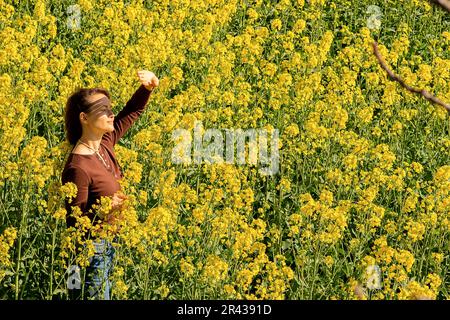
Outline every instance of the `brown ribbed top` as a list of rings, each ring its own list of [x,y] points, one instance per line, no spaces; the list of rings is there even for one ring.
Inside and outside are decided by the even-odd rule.
[[[114,150],[114,146],[143,112],[152,91],[146,89],[142,84],[126,104],[124,108],[118,113],[114,120],[114,132],[109,132],[104,134],[99,148],[99,152],[106,161],[108,167],[107,169],[97,154],[93,154],[87,155],[70,153],[62,173],[62,184],[69,182],[75,183],[78,189],[77,196],[73,199],[70,205],[67,198],[65,201],[65,205],[68,215],[66,220],[68,227],[74,226],[75,221],[69,217],[71,210],[71,206],[79,206],[82,212],[88,215],[93,222],[94,215],[88,212],[99,198],[102,196],[111,196],[122,188],[118,182],[123,177],[120,166],[116,158]]]

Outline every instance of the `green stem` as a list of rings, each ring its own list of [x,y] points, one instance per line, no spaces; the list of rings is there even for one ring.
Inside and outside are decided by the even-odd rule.
[[[19,228],[19,234],[18,249],[16,266],[15,279],[15,300],[19,300],[19,282],[20,264],[22,256],[21,254],[22,246],[23,225],[25,220],[27,209],[28,202],[28,198],[26,194],[25,199],[24,206],[22,211],[21,220]]]
[[[312,280],[312,284],[310,294],[310,300],[313,300],[314,291],[315,287],[316,277],[318,269],[319,260],[321,248],[320,243],[319,246],[315,253],[314,268],[314,270]]]
[[[58,228],[58,221],[56,221],[56,226],[53,232],[52,238],[52,242],[51,261],[50,280],[50,285],[48,299],[51,299],[53,294],[53,272],[54,260],[54,256],[56,237],[56,232]]]
[[[147,263],[146,262],[145,267],[146,267],[144,273],[145,271],[145,278],[144,293],[144,297],[143,295],[144,300],[148,300],[148,288],[149,276],[148,276],[150,272],[149,264]]]

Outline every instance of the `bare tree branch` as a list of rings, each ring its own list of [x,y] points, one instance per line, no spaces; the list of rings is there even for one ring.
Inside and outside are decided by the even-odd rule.
[[[430,0],[430,2],[434,3],[438,5],[439,5],[445,9],[450,12],[450,0]]]
[[[405,88],[409,91],[413,93],[418,93],[425,97],[428,100],[432,102],[440,105],[447,109],[450,114],[450,105],[443,102],[435,96],[430,93],[424,89],[417,89],[412,87],[407,84],[398,76],[393,72],[392,72],[384,61],[378,49],[376,40],[373,44],[374,53],[379,62],[381,66],[387,73],[391,79],[398,82]],[[450,2],[447,0],[443,0],[441,1]]]
[[[447,109],[448,113],[450,113],[450,105],[443,102],[435,96],[423,89],[417,89],[410,86],[405,83],[402,79],[389,69],[378,50],[378,46],[376,40],[373,44],[374,53],[379,62],[381,66],[388,74],[390,78],[398,82],[405,88],[409,91],[413,93],[418,93],[425,97],[428,100],[432,102],[440,105]],[[428,0],[432,3],[440,6],[444,9],[450,12],[450,0]]]

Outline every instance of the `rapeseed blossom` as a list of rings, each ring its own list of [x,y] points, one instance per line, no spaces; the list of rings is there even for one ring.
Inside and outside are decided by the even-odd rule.
[[[7,283],[34,281],[25,270],[37,270],[30,262],[39,260],[48,272],[48,283],[18,287],[5,286],[0,293],[7,298],[20,294],[25,298],[64,296],[68,266],[87,266],[94,249],[88,233],[117,239],[118,262],[114,274],[114,298],[129,299],[218,297],[236,299],[284,299],[288,298],[419,299],[445,298],[447,243],[442,236],[450,231],[450,170],[447,164],[450,142],[446,135],[447,110],[411,93],[389,79],[372,53],[372,43],[376,38],[385,61],[409,85],[425,89],[447,102],[450,98],[448,49],[450,33],[419,30],[395,18],[406,10],[424,13],[414,17],[422,26],[439,25],[441,17],[430,14],[431,6],[425,1],[403,1],[393,7],[382,20],[383,33],[365,26],[348,25],[348,12],[367,11],[359,3],[293,0],[270,3],[259,0],[244,4],[237,1],[173,1],[168,8],[165,3],[146,3],[117,1],[108,5],[82,0],[66,15],[74,21],[80,18],[80,29],[60,19],[60,14],[48,1],[38,0],[29,8],[0,1],[1,30],[0,67],[0,180],[5,204],[0,239],[0,277]],[[65,229],[65,198],[70,202],[78,194],[75,184],[60,185],[59,176],[71,146],[63,142],[63,109],[68,96],[77,87],[105,87],[111,91],[115,111],[119,112],[135,89],[133,70],[145,66],[161,70],[161,81],[140,117],[115,148],[124,176],[120,183],[129,200],[117,226],[96,227],[75,207],[76,228]],[[174,164],[170,161],[173,144],[169,137],[175,129],[194,130],[196,120],[203,121],[202,137],[207,129],[261,128],[269,132],[279,129],[280,173],[272,177],[259,176],[254,165],[231,163]],[[100,199],[96,214],[107,215],[110,209],[110,199]],[[25,252],[32,258],[21,261],[26,267],[14,260]],[[26,234],[36,235],[35,242],[24,241]],[[433,48],[432,53],[423,51],[423,43]],[[379,282],[380,288],[375,290],[371,284]],[[367,278],[367,267],[374,272]],[[76,40],[67,42],[70,33]]]

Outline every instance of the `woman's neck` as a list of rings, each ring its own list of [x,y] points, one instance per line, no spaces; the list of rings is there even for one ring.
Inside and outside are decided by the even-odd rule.
[[[101,136],[90,134],[92,135],[83,135],[80,137],[80,141],[88,145],[93,149],[97,150],[99,149],[103,134],[102,136]]]

